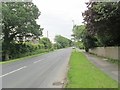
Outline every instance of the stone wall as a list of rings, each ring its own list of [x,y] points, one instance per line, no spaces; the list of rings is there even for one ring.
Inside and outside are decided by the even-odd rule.
[[[115,59],[119,59],[120,61],[120,47],[96,47],[98,48],[90,49],[89,52],[92,53],[99,55],[97,56],[102,56],[108,58]]]

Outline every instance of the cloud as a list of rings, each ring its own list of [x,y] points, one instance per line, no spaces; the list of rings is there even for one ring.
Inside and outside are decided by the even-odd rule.
[[[76,24],[82,24],[83,21],[82,12],[84,12],[86,9],[85,1],[83,0],[33,0],[33,3],[35,3],[41,12],[41,15],[37,21],[44,29],[44,31],[43,35],[46,36],[47,30],[49,33],[49,39],[50,37],[51,41],[54,41],[54,36],[60,34],[66,37],[71,38],[72,27],[73,23],[72,25],[72,20],[74,20]]]

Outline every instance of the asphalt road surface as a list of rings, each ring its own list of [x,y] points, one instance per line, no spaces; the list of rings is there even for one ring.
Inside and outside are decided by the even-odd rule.
[[[0,78],[2,78],[2,88],[62,88],[66,73],[68,64],[72,49],[70,48],[66,48],[68,49],[62,49],[52,52],[39,56],[20,61],[14,62],[7,64],[2,65],[2,76],[1,74]]]

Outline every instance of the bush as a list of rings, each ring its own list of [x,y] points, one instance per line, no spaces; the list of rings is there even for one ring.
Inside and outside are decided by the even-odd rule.
[[[44,44],[38,44],[39,49],[41,49],[45,48]]]
[[[10,57],[8,58],[13,59],[18,58],[31,55],[37,54],[45,52],[46,52],[50,51],[48,49],[44,49],[44,45],[43,44],[39,44],[25,43],[11,43],[10,48],[9,55]],[[4,50],[3,52],[3,57],[2,55],[4,61]]]

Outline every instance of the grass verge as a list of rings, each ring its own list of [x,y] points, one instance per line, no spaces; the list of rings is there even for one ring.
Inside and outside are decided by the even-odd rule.
[[[30,58],[31,58],[42,55],[47,53],[49,52],[43,52],[45,53],[41,53],[33,55],[27,56],[20,58],[14,59],[7,61],[0,62],[0,64],[6,64],[18,61],[23,60]]]
[[[68,82],[66,86],[66,88],[118,88],[118,82],[114,80],[113,80],[99,69],[95,66],[89,61],[87,59],[85,55],[81,52],[73,51],[70,59],[69,65],[70,67],[69,66],[68,77]]]

